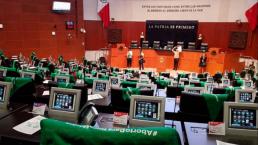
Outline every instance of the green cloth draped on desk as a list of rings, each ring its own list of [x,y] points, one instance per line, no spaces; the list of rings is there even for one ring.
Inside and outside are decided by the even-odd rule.
[[[216,120],[216,119],[218,116],[221,110],[223,109],[224,101],[227,101],[228,99],[228,95],[226,94],[202,94],[202,98],[203,96],[205,100],[206,101],[209,113],[210,120],[212,121]]]
[[[123,81],[122,80],[121,85],[123,88],[129,87],[136,88],[136,86],[137,82],[133,81]]]
[[[226,90],[226,94],[228,94],[229,99],[232,100],[235,96],[235,91],[238,89],[242,89],[239,87],[226,87],[225,90]]]
[[[41,133],[40,144],[43,145],[102,145],[181,145],[180,138],[175,128],[161,127],[137,128],[119,128],[115,129],[109,128],[110,129],[100,128],[96,128],[88,126],[84,126],[73,124],[63,122],[55,120],[49,119],[45,119],[40,122],[41,128]]]
[[[122,89],[123,95],[123,100],[126,101],[130,101],[131,95],[139,95],[140,93],[140,89],[139,88],[135,88],[127,87],[129,88],[124,88]]]
[[[166,86],[170,85],[171,81],[170,83],[170,80],[166,80],[162,79],[159,77],[155,79],[155,84],[159,85],[163,88],[168,87]]]
[[[30,78],[22,78],[10,77],[6,77],[5,76],[4,81],[8,82],[12,82],[13,83],[13,87],[10,94],[11,94],[11,96],[19,89],[27,84],[32,82],[34,80]]]
[[[58,87],[63,88],[73,88],[74,84],[70,83],[58,83]]]

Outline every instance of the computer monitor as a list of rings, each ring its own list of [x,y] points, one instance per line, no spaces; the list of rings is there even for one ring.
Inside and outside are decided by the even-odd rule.
[[[201,45],[200,49],[203,50],[207,51],[208,49],[208,43],[201,43]]]
[[[230,86],[230,80],[228,79],[222,79],[222,85],[223,87],[227,87]]]
[[[171,81],[171,84],[169,85],[176,87],[180,86],[184,86],[184,83],[183,82]]]
[[[258,104],[254,103],[248,103],[230,102],[224,102],[224,119],[226,135],[235,135],[239,136],[244,137],[248,136],[257,137],[258,131]]]
[[[180,78],[179,82],[181,82],[185,85],[189,85],[189,79],[187,78]]]
[[[62,71],[58,72],[60,73],[58,74],[69,75],[69,68],[63,68]]]
[[[68,76],[56,75],[54,79],[55,82],[60,83],[69,83],[70,81],[70,77]]]
[[[190,78],[194,79],[197,78],[197,73],[193,72],[190,74]]]
[[[107,96],[109,91],[109,81],[107,80],[94,80],[93,83],[93,88],[92,93],[95,94],[99,94],[103,96]]]
[[[195,87],[185,86],[184,91],[190,93],[197,94],[201,94],[205,92],[205,88],[203,87]]]
[[[102,99],[92,101],[97,105],[106,106],[108,106],[110,104],[111,100],[109,93],[109,88],[110,88],[109,84],[110,86],[109,80],[95,80],[94,79],[93,84],[92,94],[99,94],[104,98]]]
[[[20,73],[22,78],[30,78],[35,79],[35,73],[31,72],[23,71],[21,72]]]
[[[253,103],[255,99],[256,95],[256,91],[253,89],[237,89],[235,92],[235,100],[236,102],[247,103]]]
[[[214,82],[214,81],[213,77],[207,77],[207,81],[205,82],[210,83]]]
[[[129,122],[130,126],[164,126],[165,102],[165,97],[146,96],[136,95],[132,95],[131,98],[130,103]]]
[[[167,44],[167,50],[172,50],[172,49],[174,46],[174,42],[172,41],[168,41]]]
[[[97,78],[102,78],[102,76],[105,76],[105,73],[99,73],[98,71],[97,76]]]
[[[205,93],[209,94],[213,94],[213,90],[214,88],[218,88],[218,84],[216,83],[205,83],[205,87],[204,85],[205,89]]]
[[[136,88],[139,88],[141,90],[155,90],[153,92],[153,96],[154,96],[156,92],[157,86],[156,84],[151,84],[141,83],[137,83],[136,86]]]
[[[9,103],[10,93],[10,92],[12,88],[12,83],[10,82],[4,82],[0,81],[0,109],[6,110]]]
[[[153,48],[156,49],[160,49],[160,41],[153,41]]]
[[[243,84],[244,89],[245,88],[249,88],[252,89],[253,88],[253,84],[252,80],[245,80]]]
[[[119,88],[120,86],[120,82],[121,84],[120,79],[119,77],[111,76],[110,76],[109,80],[112,88],[113,87]]]
[[[138,48],[137,41],[131,41],[130,47],[133,48]]]
[[[149,42],[147,41],[142,41],[142,48],[149,48]]]
[[[0,68],[0,77],[6,77],[7,71],[8,70],[4,68]]]
[[[78,123],[79,113],[81,98],[81,90],[76,89],[72,89],[62,88],[52,87],[51,90],[49,104],[49,109],[48,114],[50,118],[53,118],[71,122],[76,123]]]
[[[43,63],[41,62],[39,62],[38,65],[39,68],[42,68],[43,67]]]

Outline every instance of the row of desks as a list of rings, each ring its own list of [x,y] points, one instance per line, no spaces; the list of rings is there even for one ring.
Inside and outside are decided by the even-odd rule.
[[[38,115],[31,114],[32,106],[22,106],[14,110],[7,113],[1,115],[0,122],[0,134],[1,140],[0,144],[7,145],[38,145],[40,141],[40,131],[39,131],[32,135],[28,135],[15,131],[13,127],[34,117]],[[221,140],[233,143],[241,144],[246,145],[246,144],[251,145],[258,145],[258,139],[243,138],[229,138],[225,136],[216,136],[207,134],[207,124],[203,123],[182,122],[169,120],[166,120],[165,124],[166,127],[170,127],[174,124],[179,134],[181,139],[181,143],[184,144],[186,137],[190,145],[216,145],[216,140]],[[115,128],[117,127],[121,128],[121,126],[117,126],[113,125],[113,114],[100,113],[98,118],[97,118],[95,127],[102,128]],[[175,98],[166,98],[166,106],[165,108],[166,114],[172,114],[178,111],[178,105],[175,106]]]

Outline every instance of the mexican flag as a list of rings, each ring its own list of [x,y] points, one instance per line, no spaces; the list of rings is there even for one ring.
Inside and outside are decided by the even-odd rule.
[[[98,0],[98,8],[97,10],[98,14],[103,22],[104,29],[105,28],[107,28],[110,22],[109,6],[109,4],[107,0]]]
[[[253,6],[246,11],[245,14],[248,20],[250,28],[252,29],[250,30],[255,30],[257,26],[258,22],[258,2],[256,2]]]

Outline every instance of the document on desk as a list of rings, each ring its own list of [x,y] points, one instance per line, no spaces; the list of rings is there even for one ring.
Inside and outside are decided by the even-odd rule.
[[[99,99],[103,99],[103,97],[99,94],[95,94],[91,95],[88,95],[88,101],[96,100]]]
[[[50,95],[50,92],[47,90],[43,92],[42,96],[46,96]]]
[[[216,139],[216,144],[219,145],[236,145],[238,144],[233,144],[224,142],[217,140]]]
[[[40,126],[40,121],[47,118],[41,116],[37,116],[24,122],[12,128],[15,130],[22,133],[26,134],[31,135],[40,130],[41,129]]]

